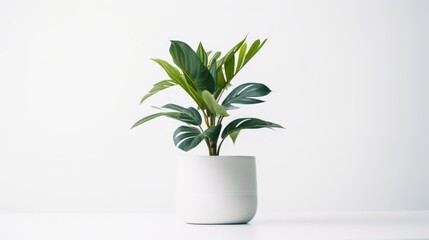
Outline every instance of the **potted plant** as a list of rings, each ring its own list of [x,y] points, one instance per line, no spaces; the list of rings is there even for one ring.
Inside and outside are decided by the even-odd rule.
[[[206,51],[200,42],[195,52],[188,44],[181,41],[172,41],[169,50],[175,66],[161,59],[152,59],[165,70],[170,79],[157,82],[148,93],[141,99],[141,103],[151,96],[165,89],[176,86],[183,91],[192,99],[196,106],[185,107],[170,103],[158,108],[159,112],[152,114],[141,119],[134,124],[133,128],[158,117],[165,116],[184,123],[173,132],[173,143],[183,151],[188,151],[194,148],[202,142],[207,146],[209,156],[199,156],[180,158],[178,166],[176,203],[178,212],[187,223],[210,224],[247,223],[255,216],[257,204],[255,156],[219,156],[222,145],[228,136],[234,144],[240,132],[245,129],[272,128],[282,128],[280,125],[256,118],[248,117],[235,119],[225,125],[225,120],[229,115],[229,111],[233,111],[239,105],[263,103],[260,97],[268,95],[271,91],[268,87],[261,83],[250,82],[239,85],[227,92],[235,76],[255,55],[262,48],[266,41],[255,40],[249,48],[245,38],[224,55],[219,52]]]

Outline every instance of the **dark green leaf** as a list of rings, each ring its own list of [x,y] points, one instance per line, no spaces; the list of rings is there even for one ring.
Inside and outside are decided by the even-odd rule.
[[[202,121],[202,119],[200,113],[194,108],[193,107],[185,108],[175,104],[168,104],[161,107],[163,108],[177,111],[180,113],[181,113],[179,117],[171,117],[183,122],[188,123],[194,125],[201,125]]]
[[[164,116],[177,120],[193,125],[201,125],[202,121],[202,119],[199,113],[196,109],[191,107],[189,108],[185,108],[178,105],[172,104],[167,104],[162,107],[162,108],[176,111],[178,112],[161,112],[150,115],[143,118],[134,124],[132,127],[133,128],[146,122],[161,116]]]
[[[140,103],[141,103],[151,96],[155,94],[160,91],[165,89],[176,85],[176,83],[174,81],[170,80],[163,80],[153,85],[152,89],[141,99]]]
[[[228,94],[228,95],[224,100],[222,104],[226,110],[238,108],[232,104],[254,104],[264,102],[254,97],[260,97],[268,95],[272,91],[268,87],[263,84],[257,83],[246,83],[238,86]]]
[[[215,142],[217,142],[218,138],[219,137],[222,125],[217,125],[210,128],[209,128],[203,132],[203,135],[207,138]]]
[[[196,52],[204,66],[207,66],[208,60],[208,52],[207,54],[203,47],[202,43],[200,42],[199,44]]]
[[[215,83],[209,71],[204,65],[196,53],[186,43],[179,41],[171,41],[170,52],[176,65],[180,67],[185,75],[187,77],[192,80],[199,92],[206,90],[213,93],[215,89]]]
[[[241,118],[233,121],[226,126],[223,131],[221,135],[223,139],[234,132],[243,130],[244,129],[248,129],[269,128],[283,128],[283,127],[277,124],[259,119],[255,118]]]
[[[199,129],[195,127],[187,126],[181,126],[177,128],[173,135],[173,140],[175,145],[181,150],[188,151],[194,148],[198,145],[206,138],[210,139],[214,141],[217,141],[221,128],[221,124],[213,127],[209,128],[203,132]]]
[[[204,136],[202,133],[198,128],[189,126],[179,126],[181,127],[177,128],[173,135],[173,140],[175,145],[180,149],[186,151],[188,151],[196,147],[200,142],[204,140]]]
[[[210,72],[215,82],[217,83],[217,65],[215,61],[214,63],[210,68]]]

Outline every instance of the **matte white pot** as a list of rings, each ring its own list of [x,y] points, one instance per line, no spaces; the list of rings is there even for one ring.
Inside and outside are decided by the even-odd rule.
[[[236,224],[249,222],[255,215],[257,207],[257,187],[255,157],[251,156],[194,156],[179,158],[177,177],[176,207],[179,214],[186,223],[201,224]]]

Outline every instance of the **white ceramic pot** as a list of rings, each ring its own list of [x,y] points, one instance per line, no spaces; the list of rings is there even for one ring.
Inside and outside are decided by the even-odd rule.
[[[184,157],[179,159],[177,177],[176,207],[179,214],[186,223],[200,224],[236,224],[249,222],[255,215],[257,207],[257,187],[255,157],[251,156],[195,156],[193,157]]]

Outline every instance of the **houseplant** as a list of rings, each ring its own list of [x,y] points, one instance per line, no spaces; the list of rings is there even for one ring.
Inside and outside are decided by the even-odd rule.
[[[229,111],[236,109],[237,105],[254,104],[264,102],[259,98],[269,94],[271,90],[262,83],[244,83],[227,92],[237,74],[259,51],[264,45],[266,40],[256,40],[248,47],[245,38],[234,46],[229,52],[222,56],[221,52],[206,51],[200,42],[195,52],[187,43],[179,41],[171,41],[170,52],[175,66],[161,59],[152,59],[165,70],[170,79],[157,82],[141,100],[140,104],[153,95],[165,89],[176,86],[187,94],[197,106],[185,107],[170,103],[158,108],[159,112],[152,114],[141,119],[134,124],[133,128],[158,117],[165,116],[185,123],[174,131],[173,138],[174,144],[182,150],[188,151],[194,148],[202,142],[206,144],[209,156],[184,159],[179,160],[177,200],[178,210],[188,223],[242,223],[250,221],[255,214],[257,201],[256,192],[256,174],[254,157],[238,156],[219,156],[222,145],[228,137],[235,143],[240,132],[245,129],[272,128],[282,128],[278,124],[252,117],[240,118],[231,121],[223,127],[224,121],[229,115]]]

